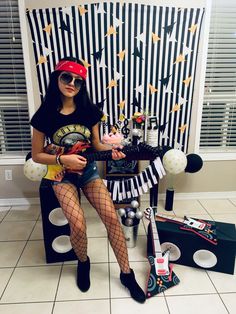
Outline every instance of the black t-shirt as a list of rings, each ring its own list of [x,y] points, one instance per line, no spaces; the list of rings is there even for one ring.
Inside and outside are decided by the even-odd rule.
[[[49,112],[46,107],[42,106],[38,109],[31,119],[30,124],[37,130],[42,132],[47,136],[48,142],[56,144],[56,145],[65,146],[65,144],[74,144],[78,141],[87,141],[91,139],[91,131],[92,127],[101,120],[103,114],[94,104],[85,109],[76,109],[73,113],[66,115],[56,112],[53,114]]]

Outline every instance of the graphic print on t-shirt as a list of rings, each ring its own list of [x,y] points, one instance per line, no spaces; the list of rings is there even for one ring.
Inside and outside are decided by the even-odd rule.
[[[79,141],[84,142],[89,142],[91,134],[90,130],[86,127],[82,125],[78,124],[71,124],[62,127],[56,131],[53,135],[53,143],[62,146],[72,146]]]

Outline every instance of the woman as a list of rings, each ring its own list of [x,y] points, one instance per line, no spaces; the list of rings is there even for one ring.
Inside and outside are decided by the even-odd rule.
[[[134,273],[129,264],[126,244],[121,225],[117,217],[115,209],[109,193],[101,178],[99,177],[95,163],[88,163],[85,158],[77,154],[67,154],[53,155],[49,154],[44,151],[45,141],[62,146],[67,147],[81,141],[90,141],[94,149],[99,151],[111,149],[111,147],[100,142],[99,133],[99,122],[103,114],[97,107],[90,102],[86,89],[85,78],[86,80],[87,71],[82,62],[72,58],[64,58],[56,65],[55,70],[51,75],[49,86],[44,100],[37,112],[32,116],[31,124],[33,128],[32,149],[32,157],[35,162],[51,165],[59,164],[65,168],[65,175],[60,182],[52,180],[51,183],[56,196],[70,225],[70,238],[72,246],[78,258],[77,277],[77,284],[80,290],[84,292],[88,290],[90,286],[90,261],[87,255],[87,243],[86,226],[84,212],[80,205],[77,188],[81,188],[84,194],[93,207],[94,207],[104,223],[108,233],[108,237],[120,267],[120,279],[122,284],[129,289],[131,296],[137,301],[141,303],[145,302],[145,295],[135,279]],[[116,160],[126,157],[123,153],[113,148],[112,151],[112,158]]]

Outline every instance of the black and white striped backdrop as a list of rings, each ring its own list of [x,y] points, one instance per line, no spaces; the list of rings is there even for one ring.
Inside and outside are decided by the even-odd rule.
[[[42,98],[45,93],[49,75],[60,58],[67,56],[73,56],[81,59],[88,68],[87,86],[92,100],[100,106],[107,116],[107,123],[115,124],[122,113],[128,120],[135,111],[142,111],[159,118],[159,145],[169,145],[187,152],[194,82],[200,33],[204,9],[200,8],[189,8],[167,7],[155,5],[147,5],[129,2],[101,2],[97,4],[91,4],[81,1],[80,6],[27,10],[28,23],[30,28],[40,91]]]

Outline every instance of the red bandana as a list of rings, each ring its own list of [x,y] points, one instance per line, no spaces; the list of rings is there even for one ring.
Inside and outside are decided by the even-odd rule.
[[[87,69],[84,66],[72,61],[65,60],[61,60],[57,65],[56,64],[55,71],[64,71],[71,72],[80,76],[85,80],[86,78],[87,73]]]

